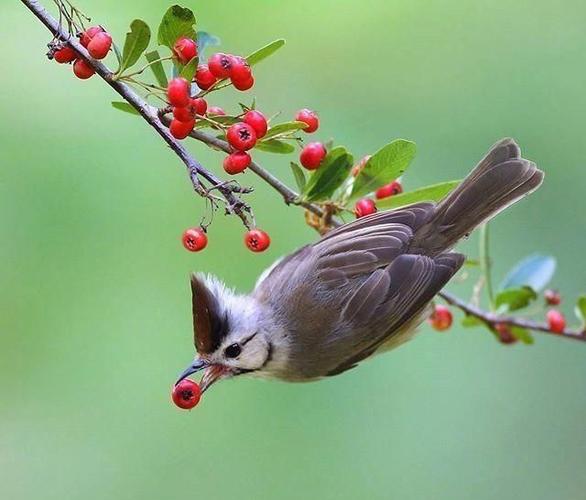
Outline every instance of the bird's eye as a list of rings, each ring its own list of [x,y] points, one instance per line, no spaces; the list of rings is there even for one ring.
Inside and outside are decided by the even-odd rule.
[[[239,356],[241,352],[241,348],[239,344],[235,343],[225,348],[225,356],[228,358],[235,358]]]

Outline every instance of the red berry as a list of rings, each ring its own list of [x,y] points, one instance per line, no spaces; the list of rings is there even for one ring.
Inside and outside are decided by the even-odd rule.
[[[177,120],[179,119],[173,119],[169,126],[169,130],[172,136],[177,139],[183,139],[187,137],[191,133],[193,129],[195,124],[194,120],[188,122]]]
[[[184,247],[189,251],[193,252],[197,252],[203,250],[207,246],[208,240],[207,236],[203,229],[199,227],[186,229],[182,236],[182,242]]]
[[[239,151],[245,151],[254,147],[256,143],[257,139],[255,131],[250,125],[240,122],[242,123],[237,123],[229,127],[226,134],[227,139],[230,145],[235,149]]]
[[[553,309],[547,312],[547,320],[549,328],[552,332],[559,333],[563,333],[566,326],[565,316],[557,310]]]
[[[207,113],[208,116],[224,116],[227,114],[226,113],[223,108],[216,106],[212,106],[208,108]]]
[[[232,80],[232,83],[235,88],[240,91],[244,91],[248,90],[254,86],[254,82],[255,82],[253,77],[252,75],[246,80]]]
[[[300,154],[300,162],[302,166],[309,170],[314,170],[318,168],[321,164],[327,153],[326,149],[322,143],[318,142],[312,142],[305,146],[302,150]]]
[[[111,47],[112,43],[112,38],[110,34],[106,32],[97,32],[93,37],[89,43],[87,47],[88,52],[93,58],[98,59],[102,59],[106,57]]]
[[[497,323],[494,327],[497,336],[500,342],[508,345],[516,343],[518,339],[516,337],[512,332],[510,326],[505,323]]]
[[[53,56],[56,62],[61,63],[59,64],[69,63],[73,61],[77,58],[77,54],[72,48],[68,46],[64,46],[54,52]]]
[[[176,406],[183,409],[192,409],[198,404],[201,398],[201,390],[198,384],[189,379],[183,379],[173,387],[172,394],[172,399]]]
[[[168,83],[167,92],[168,99],[170,104],[175,107],[187,107],[190,102],[190,86],[186,79],[178,77],[173,79]]]
[[[250,165],[251,161],[251,157],[247,152],[243,151],[238,151],[229,155],[224,159],[223,164],[223,168],[227,173],[232,175],[237,174],[242,172]]]
[[[252,76],[252,72],[250,66],[245,58],[239,57],[232,57],[232,64],[230,72],[230,77],[232,82],[245,82],[249,80]]]
[[[181,64],[185,65],[195,57],[197,56],[197,43],[192,39],[185,37],[180,37],[175,43],[173,47],[173,51],[175,55]]]
[[[232,64],[232,56],[222,53],[216,53],[211,56],[208,61],[208,65],[209,69],[214,76],[219,79],[224,79],[229,77],[231,72]]]
[[[314,111],[307,109],[303,109],[298,111],[294,119],[301,122],[306,123],[307,127],[304,130],[304,132],[309,133],[313,133],[318,129],[319,125],[319,120],[318,115]]]
[[[173,115],[176,120],[183,122],[191,122],[195,120],[194,112],[191,106],[186,107],[173,107]]]
[[[78,78],[83,79],[87,79],[95,74],[95,70],[83,59],[77,59],[73,65],[73,69],[74,73]]]
[[[403,191],[402,186],[399,181],[394,181],[376,190],[375,195],[376,199],[382,199],[387,198],[400,193]]]
[[[445,306],[441,305],[436,305],[428,321],[433,328],[438,331],[444,331],[450,328],[452,324],[453,320],[453,316],[449,308]]]
[[[355,209],[354,211],[357,218],[359,218],[376,213],[377,212],[377,208],[375,203],[372,199],[368,198],[364,198],[357,201],[355,205]]]
[[[215,84],[217,80],[215,76],[210,72],[208,65],[202,64],[197,67],[197,70],[194,78],[196,83],[199,88],[203,90],[207,90]]]
[[[366,164],[371,157],[373,155],[366,155],[353,167],[351,172],[353,177],[357,177],[364,168]]]
[[[196,114],[202,116],[206,114],[207,108],[207,102],[202,98],[194,98],[191,102],[191,106],[192,106]]]
[[[97,33],[104,32],[104,29],[100,26],[93,26],[84,31],[80,36],[80,43],[83,47],[87,48],[89,44],[92,39]]]
[[[246,245],[251,251],[256,252],[261,252],[265,250],[269,247],[270,243],[270,239],[269,235],[265,232],[259,229],[253,229],[246,232],[244,240]]]
[[[267,121],[264,115],[260,112],[256,110],[250,110],[243,116],[243,121],[251,126],[255,131],[257,138],[262,138],[266,134],[268,126]]]
[[[560,304],[561,302],[561,297],[560,293],[556,290],[553,290],[549,289],[544,291],[544,298],[547,304],[547,305],[556,306]]]

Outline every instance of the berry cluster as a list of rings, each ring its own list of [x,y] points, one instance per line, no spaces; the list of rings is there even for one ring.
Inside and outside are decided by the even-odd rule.
[[[112,36],[100,26],[93,26],[80,33],[79,36],[81,45],[86,48],[91,57],[95,59],[102,59],[106,57],[111,49],[112,45]],[[60,43],[53,46],[50,56],[57,62],[61,64],[73,63],[73,71],[76,76],[81,79],[87,79],[94,75],[95,71],[88,63],[85,59],[78,55],[70,46],[65,43]]]
[[[207,247],[208,239],[205,230],[201,227],[196,227],[185,230],[182,236],[182,242],[185,249],[191,252],[198,252]],[[256,228],[246,231],[244,238],[244,242],[247,248],[256,253],[265,251],[270,245],[270,237],[266,232]]]

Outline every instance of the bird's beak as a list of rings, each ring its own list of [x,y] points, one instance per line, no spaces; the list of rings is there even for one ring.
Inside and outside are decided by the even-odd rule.
[[[200,388],[202,393],[210,387],[215,382],[223,378],[227,378],[233,376],[234,374],[231,368],[216,364],[211,364],[202,358],[198,358],[191,363],[189,367],[182,372],[175,384],[176,385],[182,380],[193,374],[205,369],[205,371],[200,383]]]

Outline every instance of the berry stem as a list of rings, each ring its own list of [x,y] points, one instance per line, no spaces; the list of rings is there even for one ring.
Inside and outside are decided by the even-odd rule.
[[[480,259],[482,272],[484,277],[484,281],[490,306],[493,312],[495,309],[495,302],[492,282],[491,263],[489,249],[489,223],[484,223],[480,229]]]
[[[173,59],[173,56],[166,56],[152,61],[147,64],[140,69],[131,73],[125,74],[116,74],[116,79],[129,79],[133,77],[141,74],[145,71],[150,67],[155,64]],[[155,88],[162,89],[161,87],[157,87]]]

